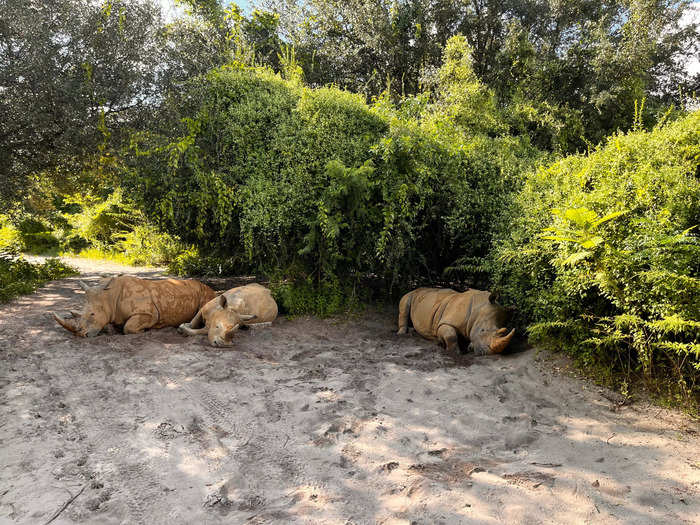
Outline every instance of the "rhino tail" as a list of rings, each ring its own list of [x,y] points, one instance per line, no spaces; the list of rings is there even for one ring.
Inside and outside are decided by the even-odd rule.
[[[399,306],[398,325],[398,329],[397,334],[402,335],[407,333],[410,320],[412,302],[414,294],[414,290],[404,295],[400,301]]]

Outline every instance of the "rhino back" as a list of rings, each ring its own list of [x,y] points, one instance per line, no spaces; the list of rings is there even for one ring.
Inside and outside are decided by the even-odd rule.
[[[439,323],[445,308],[458,293],[451,289],[429,288],[419,288],[412,293],[410,317],[414,328],[421,336],[428,338],[435,338]]]
[[[151,304],[157,309],[158,317],[156,327],[169,326],[177,326],[182,323],[190,321],[197,313],[203,300],[202,284],[197,281],[191,280],[163,279],[165,280],[144,281],[144,286],[149,292]]]
[[[255,315],[256,317],[250,324],[266,322],[270,322],[276,319],[278,312],[278,307],[269,289],[256,283],[238,287],[227,291],[223,294],[226,298],[228,307],[233,309],[240,314],[244,314]]]
[[[457,296],[451,299],[446,306],[437,325],[447,324],[453,327],[464,336],[468,338],[472,327],[477,318],[482,307],[489,304],[489,291],[471,290],[457,294]]]

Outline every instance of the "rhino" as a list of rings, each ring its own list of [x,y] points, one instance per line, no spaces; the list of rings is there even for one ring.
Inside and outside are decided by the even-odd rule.
[[[263,324],[268,325],[277,318],[278,308],[269,289],[257,283],[233,288],[213,299],[203,306],[189,323],[183,323],[178,330],[185,335],[207,334],[209,342],[214,347],[229,347],[234,346],[232,340],[235,333],[240,327],[256,324]]]
[[[407,334],[409,320],[416,331],[423,337],[443,344],[450,352],[459,349],[459,340],[469,341],[468,349],[478,355],[501,353],[508,345],[514,335],[515,329],[509,331],[504,327],[510,313],[496,302],[496,295],[488,291],[470,289],[461,293],[451,289],[433,288],[419,288],[404,295],[399,304],[398,334]]]
[[[204,305],[216,296],[215,291],[202,283],[193,279],[184,280],[170,279],[148,280],[130,276],[121,275],[110,278],[102,279],[98,285],[91,287],[79,280],[80,287],[86,292],[87,301],[82,313],[71,312],[74,319],[65,319],[53,313],[55,320],[62,326],[76,335],[84,337],[95,337],[107,324],[123,325],[123,334],[135,334],[151,328],[174,327],[191,318]]]

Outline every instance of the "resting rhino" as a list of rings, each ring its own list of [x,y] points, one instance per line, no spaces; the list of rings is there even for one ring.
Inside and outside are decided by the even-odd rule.
[[[271,294],[270,290],[259,284],[255,283],[230,289],[204,305],[190,322],[180,325],[179,330],[182,334],[190,335],[207,334],[211,345],[217,347],[231,347],[234,334],[241,325],[260,324],[269,324],[276,319],[278,312],[278,307]]]
[[[172,279],[148,280],[130,276],[121,275],[115,277],[102,279],[98,285],[91,287],[82,281],[78,283],[86,291],[87,302],[82,313],[71,312],[75,320],[64,319],[53,313],[54,317],[59,324],[76,335],[84,337],[94,337],[109,323],[123,326],[124,334],[139,333],[147,329],[178,325],[191,318],[199,309],[216,295],[213,289],[195,280],[180,280]]]
[[[399,304],[398,334],[406,334],[409,320],[417,332],[423,337],[443,343],[448,350],[453,351],[458,349],[458,342],[460,337],[470,341],[468,348],[478,355],[501,353],[508,345],[514,334],[514,329],[509,332],[504,326],[508,316],[507,310],[496,303],[496,296],[488,291],[470,290],[460,293],[451,289],[429,288],[420,288],[404,295]]]

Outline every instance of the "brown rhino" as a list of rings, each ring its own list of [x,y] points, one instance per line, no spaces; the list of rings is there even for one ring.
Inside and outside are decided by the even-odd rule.
[[[458,349],[458,340],[462,338],[469,341],[469,350],[473,350],[476,355],[500,353],[507,347],[514,334],[514,329],[509,332],[504,326],[509,315],[507,310],[496,303],[496,296],[490,292],[471,289],[461,293],[451,289],[431,288],[420,288],[404,295],[399,304],[398,334],[405,334],[410,320],[416,331],[423,337],[443,343],[448,350],[453,351]]]
[[[255,283],[230,289],[204,305],[190,322],[180,325],[178,330],[185,335],[207,334],[211,345],[217,347],[231,347],[234,334],[241,325],[262,324],[269,324],[276,319],[278,312],[278,307],[271,294],[270,290],[259,284]]]
[[[87,302],[82,313],[71,312],[75,320],[63,319],[54,313],[53,316],[60,325],[79,336],[86,337],[96,336],[108,323],[123,325],[123,332],[127,334],[140,333],[147,329],[178,325],[191,318],[204,305],[216,295],[214,290],[198,281],[190,279],[186,280],[166,279],[148,280],[130,276],[121,275],[115,277],[102,279],[98,285],[91,287],[82,281],[78,283],[86,291]]]

